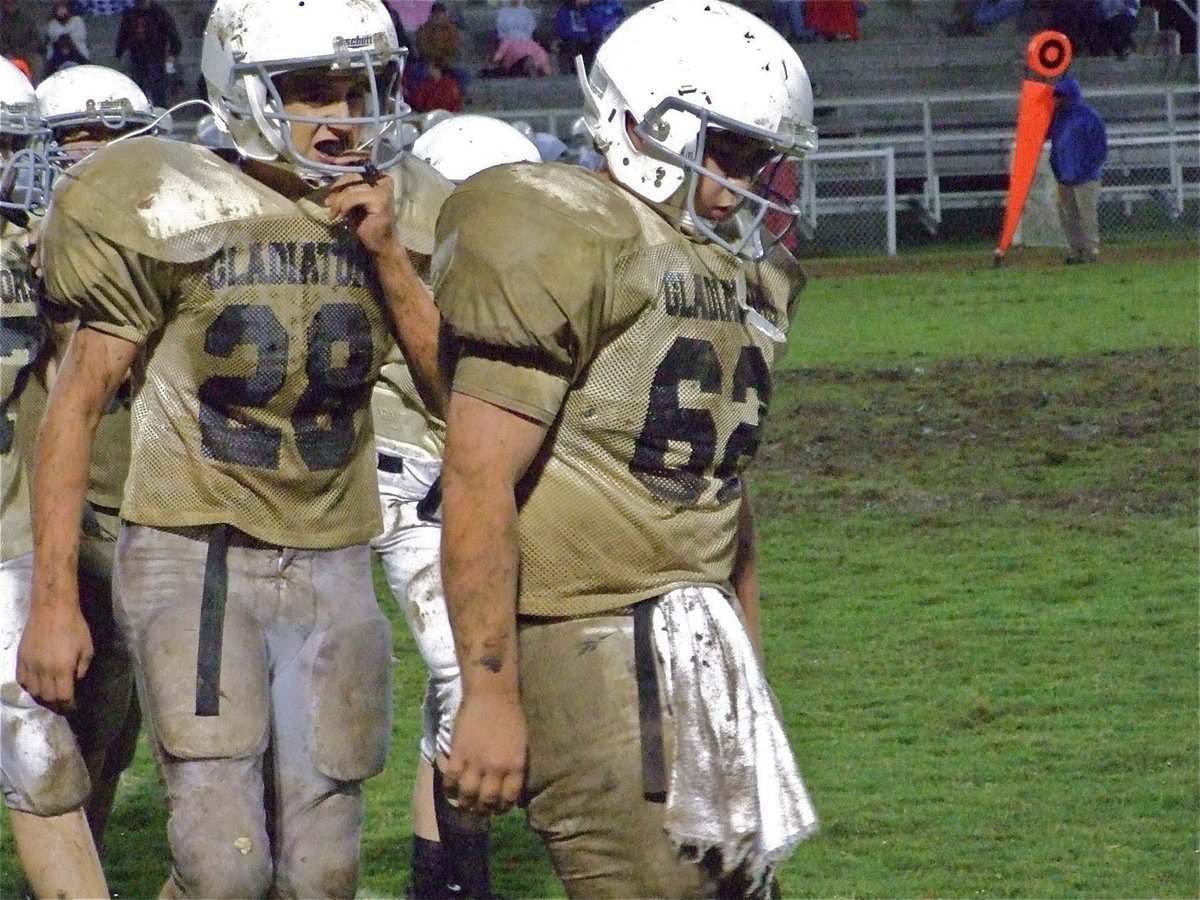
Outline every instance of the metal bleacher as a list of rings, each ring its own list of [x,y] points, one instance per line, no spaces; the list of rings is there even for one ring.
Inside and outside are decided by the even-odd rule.
[[[893,182],[852,197],[823,195],[824,166],[814,165],[805,170],[817,183],[812,192],[814,208],[871,208],[914,211],[928,231],[936,231],[946,209],[997,206],[1003,202],[1019,91],[1026,74],[1025,51],[1031,34],[1047,25],[1044,3],[1027,2],[1026,12],[973,36],[947,36],[943,26],[951,18],[954,0],[868,0],[859,41],[796,43],[813,84],[820,146],[815,162],[825,155],[874,154],[891,158]],[[1135,34],[1136,50],[1124,59],[1076,54],[1070,70],[1080,81],[1087,98],[1107,120],[1112,145],[1109,166],[1122,174],[1105,192],[1122,201],[1145,200],[1161,204],[1172,219],[1200,199],[1200,97],[1195,53],[1182,53],[1179,33],[1160,27],[1158,13],[1144,2]],[[570,126],[580,113],[581,94],[573,74],[518,78],[484,77],[482,73],[465,87],[467,110],[525,122],[569,140]],[[177,85],[177,99],[196,95],[201,37],[212,0],[161,0],[175,17],[184,41]],[[480,74],[490,66],[496,3],[485,0],[451,0],[465,29],[465,66]],[[92,19],[88,21],[97,62],[110,64],[116,21]],[[557,0],[526,0],[538,14],[546,38]],[[743,0],[742,6],[766,16],[773,0]],[[177,115],[177,127],[186,128],[198,113]],[[625,0],[631,12],[650,0]]]
[[[940,26],[951,18],[951,0],[869,0],[858,42],[811,42],[796,44],[813,83],[821,150],[815,160],[886,152],[891,160],[891,186],[876,178],[872,192],[847,196],[844,183],[828,196],[820,188],[824,171],[839,180],[838,166],[809,166],[805,174],[816,179],[811,203],[826,210],[877,208],[894,217],[896,208],[913,211],[929,232],[938,230],[944,210],[998,206],[1004,203],[1019,91],[1026,73],[1025,52],[1030,35],[1047,24],[1032,13],[1001,23],[982,35],[948,37]],[[1180,34],[1159,28],[1157,11],[1143,7],[1136,32],[1137,50],[1124,59],[1077,54],[1070,70],[1085,87],[1085,95],[1107,120],[1112,145],[1109,167],[1122,173],[1118,183],[1104,189],[1115,201],[1148,200],[1161,204],[1171,219],[1183,214],[1185,203],[1200,198],[1200,104],[1195,55],[1180,53]],[[580,96],[572,78],[561,78],[556,85],[483,83],[473,98],[476,105],[500,117],[520,118],[561,134],[577,113]]]

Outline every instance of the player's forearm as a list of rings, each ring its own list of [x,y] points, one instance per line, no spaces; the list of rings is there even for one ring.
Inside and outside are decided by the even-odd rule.
[[[397,241],[375,257],[377,274],[401,349],[413,375],[414,382],[427,408],[440,418],[445,418],[449,387],[444,382],[439,359],[441,318],[431,294],[413,267],[404,247]]]
[[[443,469],[443,516],[442,561],[443,583],[465,693],[517,694],[516,596],[519,565],[519,546],[517,536],[517,514],[513,492],[500,486],[480,483],[451,466]]]
[[[131,345],[106,343],[117,339],[96,340],[95,332],[84,330],[79,339],[72,341],[57,373],[35,446],[32,485],[34,560],[32,605],[77,605],[77,566],[81,515],[87,489],[89,465],[95,431],[110,397],[115,392],[133,354]],[[122,355],[129,349],[128,359],[113,361],[110,350]],[[113,366],[118,367],[115,374],[107,374]]]

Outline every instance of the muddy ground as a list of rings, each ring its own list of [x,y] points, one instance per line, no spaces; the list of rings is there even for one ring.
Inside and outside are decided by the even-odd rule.
[[[1107,353],[1076,358],[1017,361],[954,360],[937,365],[881,370],[810,369],[778,373],[770,417],[752,479],[758,506],[765,515],[802,505],[813,511],[845,511],[877,508],[899,513],[986,510],[999,504],[1017,504],[1031,510],[1059,510],[1091,517],[1120,512],[1196,517],[1200,426],[1200,353],[1194,348],[1171,348],[1127,353]]]

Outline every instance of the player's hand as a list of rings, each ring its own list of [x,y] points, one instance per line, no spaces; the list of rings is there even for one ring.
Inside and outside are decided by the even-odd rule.
[[[87,672],[94,653],[89,628],[76,604],[65,603],[54,605],[34,605],[21,637],[17,658],[17,681],[40,703],[58,712],[74,707],[75,682]]]
[[[334,222],[343,221],[347,222],[365,248],[374,255],[380,254],[394,243],[393,227],[395,220],[394,183],[390,175],[379,176],[372,182],[365,180],[362,175],[355,173],[342,176],[333,183],[326,197],[325,203]]]
[[[486,814],[503,813],[512,808],[519,798],[524,784],[526,767],[527,733],[525,717],[517,694],[498,693],[479,696],[465,695],[455,720],[450,756],[442,766],[443,784],[448,802],[467,812]]]

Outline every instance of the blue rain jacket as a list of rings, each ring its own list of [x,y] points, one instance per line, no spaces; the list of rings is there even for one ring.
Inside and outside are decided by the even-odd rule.
[[[1050,163],[1054,176],[1060,183],[1070,186],[1100,179],[1103,165],[1107,155],[1107,139],[1105,125],[1098,112],[1083,100],[1081,87],[1073,76],[1064,76],[1055,87],[1054,94],[1064,98],[1056,109],[1051,122],[1049,134],[1051,141]]]

